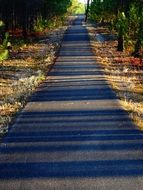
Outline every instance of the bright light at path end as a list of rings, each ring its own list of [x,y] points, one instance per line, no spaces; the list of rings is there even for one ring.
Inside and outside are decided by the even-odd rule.
[[[77,0],[80,2],[85,4],[87,1],[88,0]]]

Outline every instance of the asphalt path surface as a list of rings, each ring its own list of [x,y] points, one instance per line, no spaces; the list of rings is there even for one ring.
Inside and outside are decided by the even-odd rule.
[[[0,146],[0,190],[143,190],[143,135],[133,124],[125,111],[120,106],[118,99],[106,80],[102,68],[95,60],[94,54],[92,53],[86,26],[82,25],[83,17],[79,16],[68,29],[65,34],[62,46],[55,64],[46,80],[36,91],[31,97],[25,107],[21,112],[7,134]]]

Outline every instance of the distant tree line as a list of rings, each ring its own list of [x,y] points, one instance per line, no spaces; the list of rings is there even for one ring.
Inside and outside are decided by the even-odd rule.
[[[96,21],[97,22],[105,22],[109,24],[110,28],[116,30],[118,34],[118,47],[117,47],[119,51],[123,51],[125,47],[126,46],[134,47],[132,54],[137,57],[141,55],[142,51],[143,43],[143,0],[92,0],[92,2],[90,8],[90,18]]]
[[[68,8],[69,14],[75,15],[73,14],[84,14],[85,12],[85,8],[86,8],[84,3],[82,3],[77,0],[72,0],[71,2],[72,2],[70,7],[69,10]]]
[[[35,27],[40,28],[44,27],[44,25],[52,24],[56,24],[57,20],[58,19],[62,19],[63,15],[66,13],[68,8],[71,4],[71,0],[0,0],[0,19],[4,24],[4,30],[7,31],[11,30],[13,31],[17,29],[17,28],[21,29],[24,37],[26,37],[28,32],[34,30]]]

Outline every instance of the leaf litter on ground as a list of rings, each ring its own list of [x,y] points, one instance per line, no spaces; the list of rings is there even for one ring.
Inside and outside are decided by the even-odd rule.
[[[95,54],[96,60],[98,63],[102,65],[107,80],[109,84],[114,89],[120,100],[120,103],[123,108],[128,111],[130,116],[137,126],[142,130],[143,130],[143,71],[142,67],[140,68],[138,64],[140,60],[131,56],[129,51],[119,52],[117,50],[117,41],[116,36],[109,31],[106,26],[96,26],[96,27],[89,23],[88,28],[89,35],[91,40],[92,49]],[[110,38],[106,39],[105,35],[106,36],[110,36]]]
[[[8,131],[9,125],[15,116],[18,111],[23,108],[27,99],[39,84],[44,80],[45,80],[49,70],[54,62],[56,56],[56,52],[58,51],[63,38],[64,33],[67,27],[61,27],[50,32],[42,39],[37,40],[37,42],[29,44],[25,44],[19,47],[14,48],[10,55],[9,59],[2,62],[1,60],[0,64],[0,119],[0,134],[1,136]]]

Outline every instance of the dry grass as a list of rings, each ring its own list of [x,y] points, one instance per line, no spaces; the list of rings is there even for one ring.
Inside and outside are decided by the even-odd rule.
[[[93,50],[96,56],[96,60],[103,66],[105,73],[107,79],[109,83],[116,92],[120,99],[121,106],[130,113],[130,116],[138,127],[142,130],[143,130],[143,70],[140,69],[131,63],[130,60],[132,59],[129,54],[130,52],[124,51],[126,52],[117,52],[116,50],[117,44],[117,40],[102,41],[101,43],[100,39],[95,36],[98,34],[102,36],[103,33],[110,34],[107,28],[99,27],[95,28],[91,26],[88,27],[88,28],[91,39],[91,42]]]
[[[47,34],[47,38],[45,38],[36,43],[34,43],[27,45],[26,44],[18,48],[14,48],[8,60],[0,63],[0,114],[1,112],[0,119],[0,134],[7,132],[9,123],[13,118],[16,113],[23,107],[25,103],[27,98],[43,80],[45,80],[47,73],[51,66],[54,62],[56,55],[57,50],[59,49],[64,32],[66,28],[55,29],[52,33]]]

